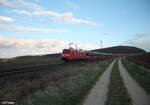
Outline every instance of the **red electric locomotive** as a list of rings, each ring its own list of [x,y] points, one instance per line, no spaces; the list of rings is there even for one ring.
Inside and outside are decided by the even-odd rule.
[[[62,55],[61,54],[61,59],[65,61],[80,60],[101,60],[106,59],[112,57],[112,54],[107,53],[103,53],[92,51],[86,51],[79,49],[81,50],[78,50],[71,48],[69,49],[64,49]]]
[[[79,59],[83,60],[87,59],[87,57],[86,52],[85,52],[82,50],[78,50],[71,48],[69,49],[64,49],[62,55],[61,54],[61,59],[65,61],[78,60]]]

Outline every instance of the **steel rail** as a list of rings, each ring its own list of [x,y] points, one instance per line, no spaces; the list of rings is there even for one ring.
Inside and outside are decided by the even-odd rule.
[[[64,62],[56,64],[51,64],[37,65],[22,66],[15,67],[1,68],[0,69],[0,77],[5,75],[19,73],[29,72],[38,71],[48,71],[49,69],[50,68],[54,70],[55,70],[56,67],[60,67],[61,65],[61,67],[71,65],[79,64],[83,63],[92,62],[90,61],[80,61],[76,62],[70,62],[66,63]]]
[[[46,65],[42,65],[36,66],[38,65],[34,66],[36,65],[29,66],[25,66],[15,67],[9,68],[11,67],[7,68],[2,68],[2,70],[0,70],[0,76],[7,75],[8,74],[21,73],[26,72],[39,71],[43,71],[41,70],[45,71],[49,69],[47,68],[52,68],[65,65],[67,64],[61,63],[60,64],[56,64],[50,65],[51,64]]]

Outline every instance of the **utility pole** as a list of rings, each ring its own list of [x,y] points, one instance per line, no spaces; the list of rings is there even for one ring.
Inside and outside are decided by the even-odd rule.
[[[76,44],[76,51],[77,49],[77,42]]]
[[[75,43],[69,43],[69,46],[71,49],[71,45]]]
[[[101,41],[101,49],[102,47],[102,39]]]

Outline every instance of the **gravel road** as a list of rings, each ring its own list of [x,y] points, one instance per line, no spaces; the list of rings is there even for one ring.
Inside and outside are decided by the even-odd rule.
[[[150,96],[142,89],[144,88],[141,88],[137,82],[132,78],[124,67],[121,61],[121,59],[119,59],[119,67],[120,73],[124,81],[124,82],[129,94],[133,101],[133,105],[150,105]]]
[[[94,87],[92,89],[87,97],[84,102],[83,105],[104,105],[107,98],[108,88],[109,84],[110,76],[112,69],[113,66],[116,60],[114,60],[109,66],[99,79],[96,83]]]

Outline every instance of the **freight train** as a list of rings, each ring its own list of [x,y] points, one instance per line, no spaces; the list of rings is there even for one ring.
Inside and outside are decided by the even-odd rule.
[[[107,59],[113,57],[113,54],[109,53],[105,53],[93,51],[81,50],[80,48],[79,50],[72,48],[68,48],[70,49],[64,49],[62,53],[61,58],[62,60],[68,62],[66,61],[81,60],[100,60]]]

